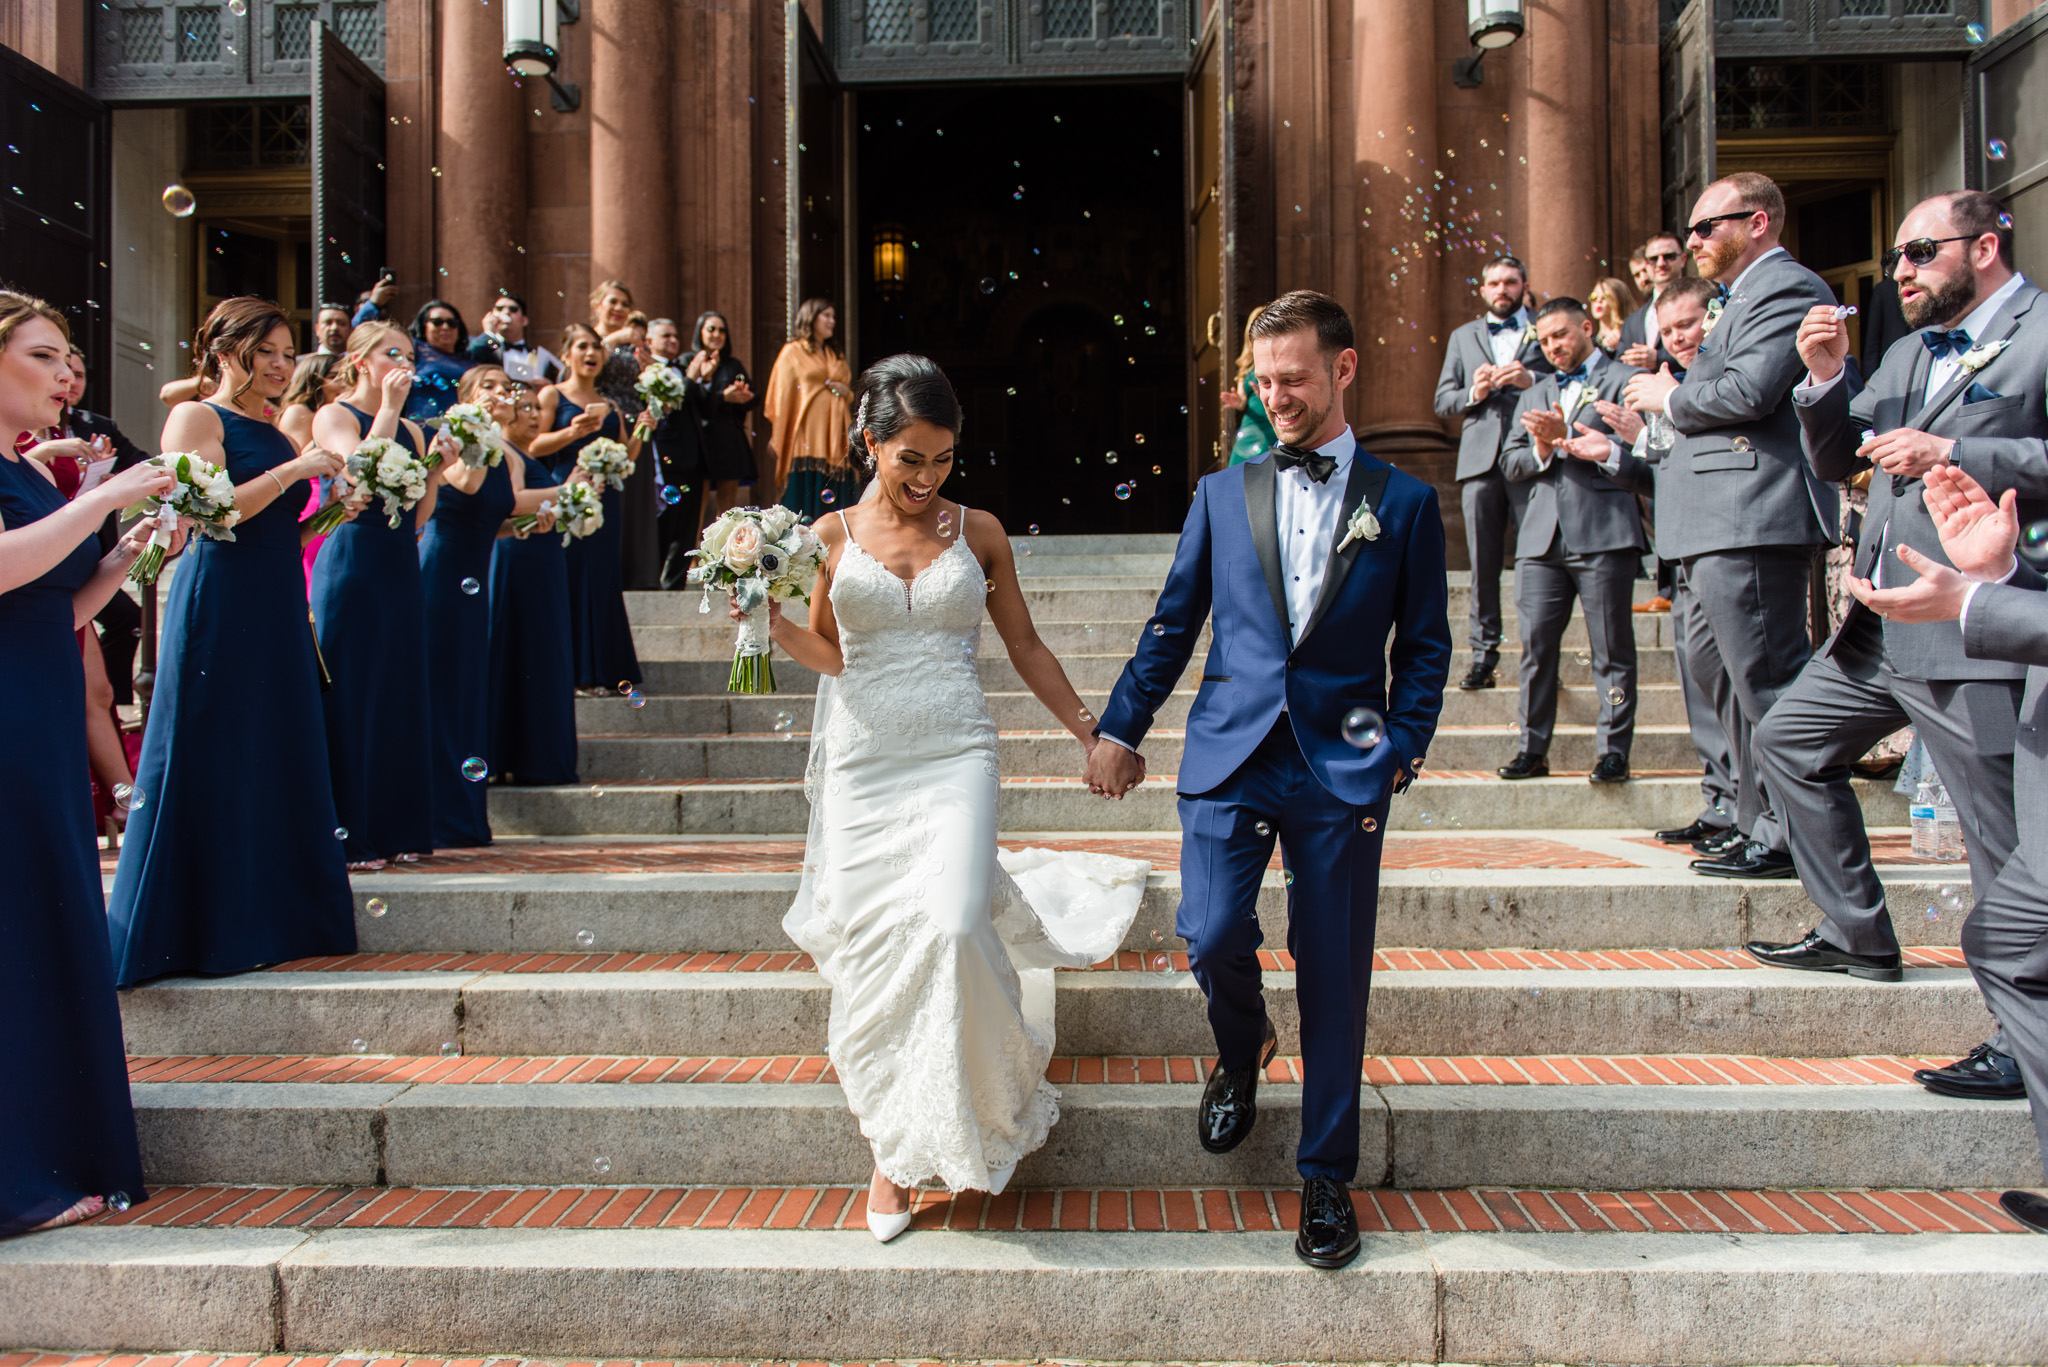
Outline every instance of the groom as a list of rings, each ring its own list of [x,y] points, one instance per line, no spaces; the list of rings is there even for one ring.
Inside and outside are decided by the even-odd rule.
[[[1207,617],[1214,634],[1188,722],[1178,785],[1183,832],[1182,897],[1175,931],[1188,942],[1191,971],[1205,994],[1219,1053],[1200,1104],[1199,1142],[1214,1154],[1236,1148],[1255,1125],[1257,1079],[1278,1045],[1261,996],[1256,901],[1277,834],[1290,875],[1288,949],[1294,957],[1304,1082],[1297,1166],[1304,1179],[1296,1254],[1320,1269],[1346,1266],[1360,1249],[1348,1186],[1358,1166],[1359,1099],[1382,843],[1390,800],[1419,770],[1436,725],[1451,656],[1444,537],[1435,489],[1358,449],[1340,404],[1358,369],[1352,322],[1339,303],[1317,292],[1296,290],[1269,304],[1250,327],[1257,385],[1281,442],[1266,457],[1200,479],[1157,610],[1101,719],[1086,775],[1092,791],[1119,798],[1144,777],[1136,748],[1180,679]],[[1346,717],[1363,708],[1382,725],[1346,728]]]

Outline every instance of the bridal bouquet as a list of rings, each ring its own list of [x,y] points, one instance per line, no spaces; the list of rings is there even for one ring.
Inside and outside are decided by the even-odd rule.
[[[551,499],[542,502],[534,514],[515,515],[510,521],[516,533],[523,536],[533,531],[540,523],[540,515],[555,511],[555,501]],[[601,507],[598,515],[601,519]]]
[[[557,496],[557,525],[563,532],[562,542],[565,548],[572,539],[587,538],[603,526],[604,516],[600,492],[593,484],[580,481],[571,481],[562,485]]]
[[[346,472],[357,489],[380,498],[391,529],[398,529],[403,513],[417,504],[426,492],[431,471],[440,458],[437,454],[424,461],[413,456],[404,446],[388,438],[372,437],[364,439],[346,462]],[[338,501],[318,511],[312,520],[312,530],[319,534],[329,533],[346,518],[346,502]]]
[[[807,603],[826,553],[816,533],[785,506],[764,508],[744,507],[728,510],[705,531],[702,547],[690,554],[700,563],[690,571],[690,580],[704,587],[700,612],[708,612],[711,589],[725,587],[746,618],[740,624],[728,691],[759,694],[776,692],[768,635],[768,602],[801,599]]]
[[[144,500],[142,511],[157,522],[149,542],[130,569],[128,579],[146,587],[156,582],[181,517],[192,519],[200,533],[210,539],[231,542],[236,539],[232,529],[241,516],[235,506],[235,484],[225,469],[192,453],[166,452],[146,462],[173,471],[179,482],[157,500]]]
[[[636,383],[636,393],[646,407],[636,423],[636,433],[644,440],[663,419],[680,409],[685,400],[687,391],[683,378],[667,364],[658,362],[643,369]]]
[[[614,490],[623,490],[626,481],[634,472],[636,463],[626,447],[618,441],[602,436],[591,440],[580,452],[577,459],[577,467],[590,473],[595,481],[601,481]]]
[[[506,445],[502,428],[480,404],[462,403],[447,408],[440,416],[426,420],[426,426],[438,428],[461,445],[460,458],[465,465],[471,468],[493,467],[502,461]]]

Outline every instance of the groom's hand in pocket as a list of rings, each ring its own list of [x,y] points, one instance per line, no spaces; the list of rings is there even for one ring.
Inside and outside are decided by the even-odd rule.
[[[1145,770],[1142,758],[1122,745],[1107,740],[1095,745],[1088,758],[1083,777],[1091,791],[1106,798],[1120,799],[1131,789],[1143,781]]]

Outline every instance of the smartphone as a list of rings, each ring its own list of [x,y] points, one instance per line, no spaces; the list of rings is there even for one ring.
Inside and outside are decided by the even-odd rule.
[[[388,266],[380,266],[379,271],[379,280],[391,280],[395,281],[395,272]]]

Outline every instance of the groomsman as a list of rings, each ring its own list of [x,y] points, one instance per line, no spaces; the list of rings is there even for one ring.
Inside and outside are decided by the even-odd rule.
[[[1595,406],[1597,399],[1616,403],[1636,369],[1608,359],[1595,345],[1596,328],[1580,300],[1562,297],[1548,301],[1535,313],[1538,341],[1554,373],[1542,376],[1524,394],[1500,460],[1503,476],[1525,492],[1516,550],[1515,595],[1523,648],[1518,706],[1522,748],[1498,774],[1512,780],[1546,776],[1558,697],[1561,644],[1575,599],[1584,605],[1594,680],[1600,699],[1593,784],[1627,781],[1637,692],[1637,656],[1631,609],[1632,588],[1647,545],[1635,492],[1649,486],[1649,467],[1618,440]]]
[[[1648,279],[1645,304],[1622,324],[1620,339],[1622,347],[1617,359],[1640,369],[1655,370],[1659,365],[1674,364],[1674,356],[1661,345],[1657,304],[1675,284],[1688,278],[1684,274],[1685,249],[1677,234],[1659,233],[1646,242],[1640,252]]]
[[[1503,632],[1499,584],[1508,538],[1519,522],[1520,495],[1503,477],[1498,464],[1520,397],[1547,370],[1527,307],[1527,271],[1519,259],[1502,255],[1484,269],[1480,291],[1486,310],[1482,317],[1452,332],[1434,400],[1439,417],[1463,419],[1455,478],[1459,481],[1471,577],[1468,633],[1472,664],[1458,686],[1465,691],[1493,688]]]
[[[1829,306],[1813,309],[1797,334],[1810,379],[1794,393],[1809,459],[1819,476],[1834,481],[1875,466],[1856,559],[1856,576],[1882,586],[1908,581],[1897,552],[1907,545],[1936,563],[1946,563],[1921,481],[1933,469],[1951,465],[1968,473],[1995,498],[2014,490],[2023,523],[2048,516],[2048,302],[2012,266],[2012,231],[2000,226],[2000,203],[1979,191],[1930,197],[1907,214],[1887,259],[1907,320],[1921,330],[1895,343],[1860,394],[1844,378],[1848,332]],[[1878,739],[1910,723],[1956,804],[1976,892],[1986,892],[2018,844],[2013,767],[2025,666],[2006,657],[1971,657],[1957,625],[1883,620],[1859,603],[1758,729],[1755,745],[1805,889],[1825,916],[1808,937],[1790,944],[1752,943],[1748,952],[1768,966],[1839,971],[1887,982],[1900,979],[1900,953],[1846,766]],[[2019,1071],[1996,1038],[1969,1058],[1922,1080],[1937,1091],[1971,1095],[2020,1095]]]
[[[1694,207],[1688,238],[1701,275],[1726,285],[1729,297],[1709,315],[1708,336],[1682,384],[1665,368],[1630,380],[1626,401],[1640,411],[1664,411],[1679,435],[1658,468],[1659,553],[1678,559],[1701,610],[1705,631],[1688,638],[1689,663],[1704,678],[1725,664],[1742,718],[1753,729],[1800,673],[1811,653],[1808,588],[1814,556],[1838,534],[1838,490],[1815,475],[1803,455],[1790,391],[1805,373],[1794,338],[1811,307],[1834,302],[1830,288],[1778,245],[1786,207],[1776,183],[1757,173],[1740,173],[1709,185]],[[1737,827],[1748,837],[1738,848],[1693,862],[1696,872],[1723,877],[1791,877],[1793,869],[1782,826],[1756,770],[1753,745],[1733,733],[1738,779]]]
[[[501,291],[482,320],[480,332],[470,340],[465,354],[473,363],[497,365],[505,370],[509,378],[537,388],[561,380],[566,372],[562,362],[546,348],[530,342],[527,336],[529,317],[525,303],[519,295]]]
[[[700,499],[679,497],[703,481],[704,472],[700,426],[694,404],[687,403],[663,417],[653,430],[652,443],[657,459],[660,489],[677,489],[678,501],[669,503],[664,492],[656,517],[657,540],[661,558],[660,585],[667,589],[682,589],[689,568],[687,556],[697,543]],[[680,383],[685,380],[680,330],[673,320],[660,317],[647,325],[647,345],[654,362],[666,366]]]
[[[1924,477],[1924,504],[1940,537],[1939,560],[1901,545],[1897,557],[1920,578],[1895,589],[1874,588],[1868,581],[1851,581],[1854,596],[1883,618],[1887,631],[1896,624],[1960,623],[1964,651],[1972,660],[2003,660],[2027,666],[2013,765],[2017,816],[2017,847],[1963,925],[1961,940],[1966,961],[2011,1044],[2010,1064],[2018,1079],[2016,1095],[2048,1096],[2048,600],[2040,591],[2048,581],[2016,557],[2021,519],[2013,490],[1997,504],[1965,471],[1969,456],[1956,463],[1932,466]],[[2048,1233],[2048,1197],[2015,1189],[1998,1198],[2007,1214],[2036,1232]],[[2044,1166],[2048,1170],[2048,1106],[2037,1102],[2030,1107]],[[1953,1070],[1978,1059],[1981,1049]]]

